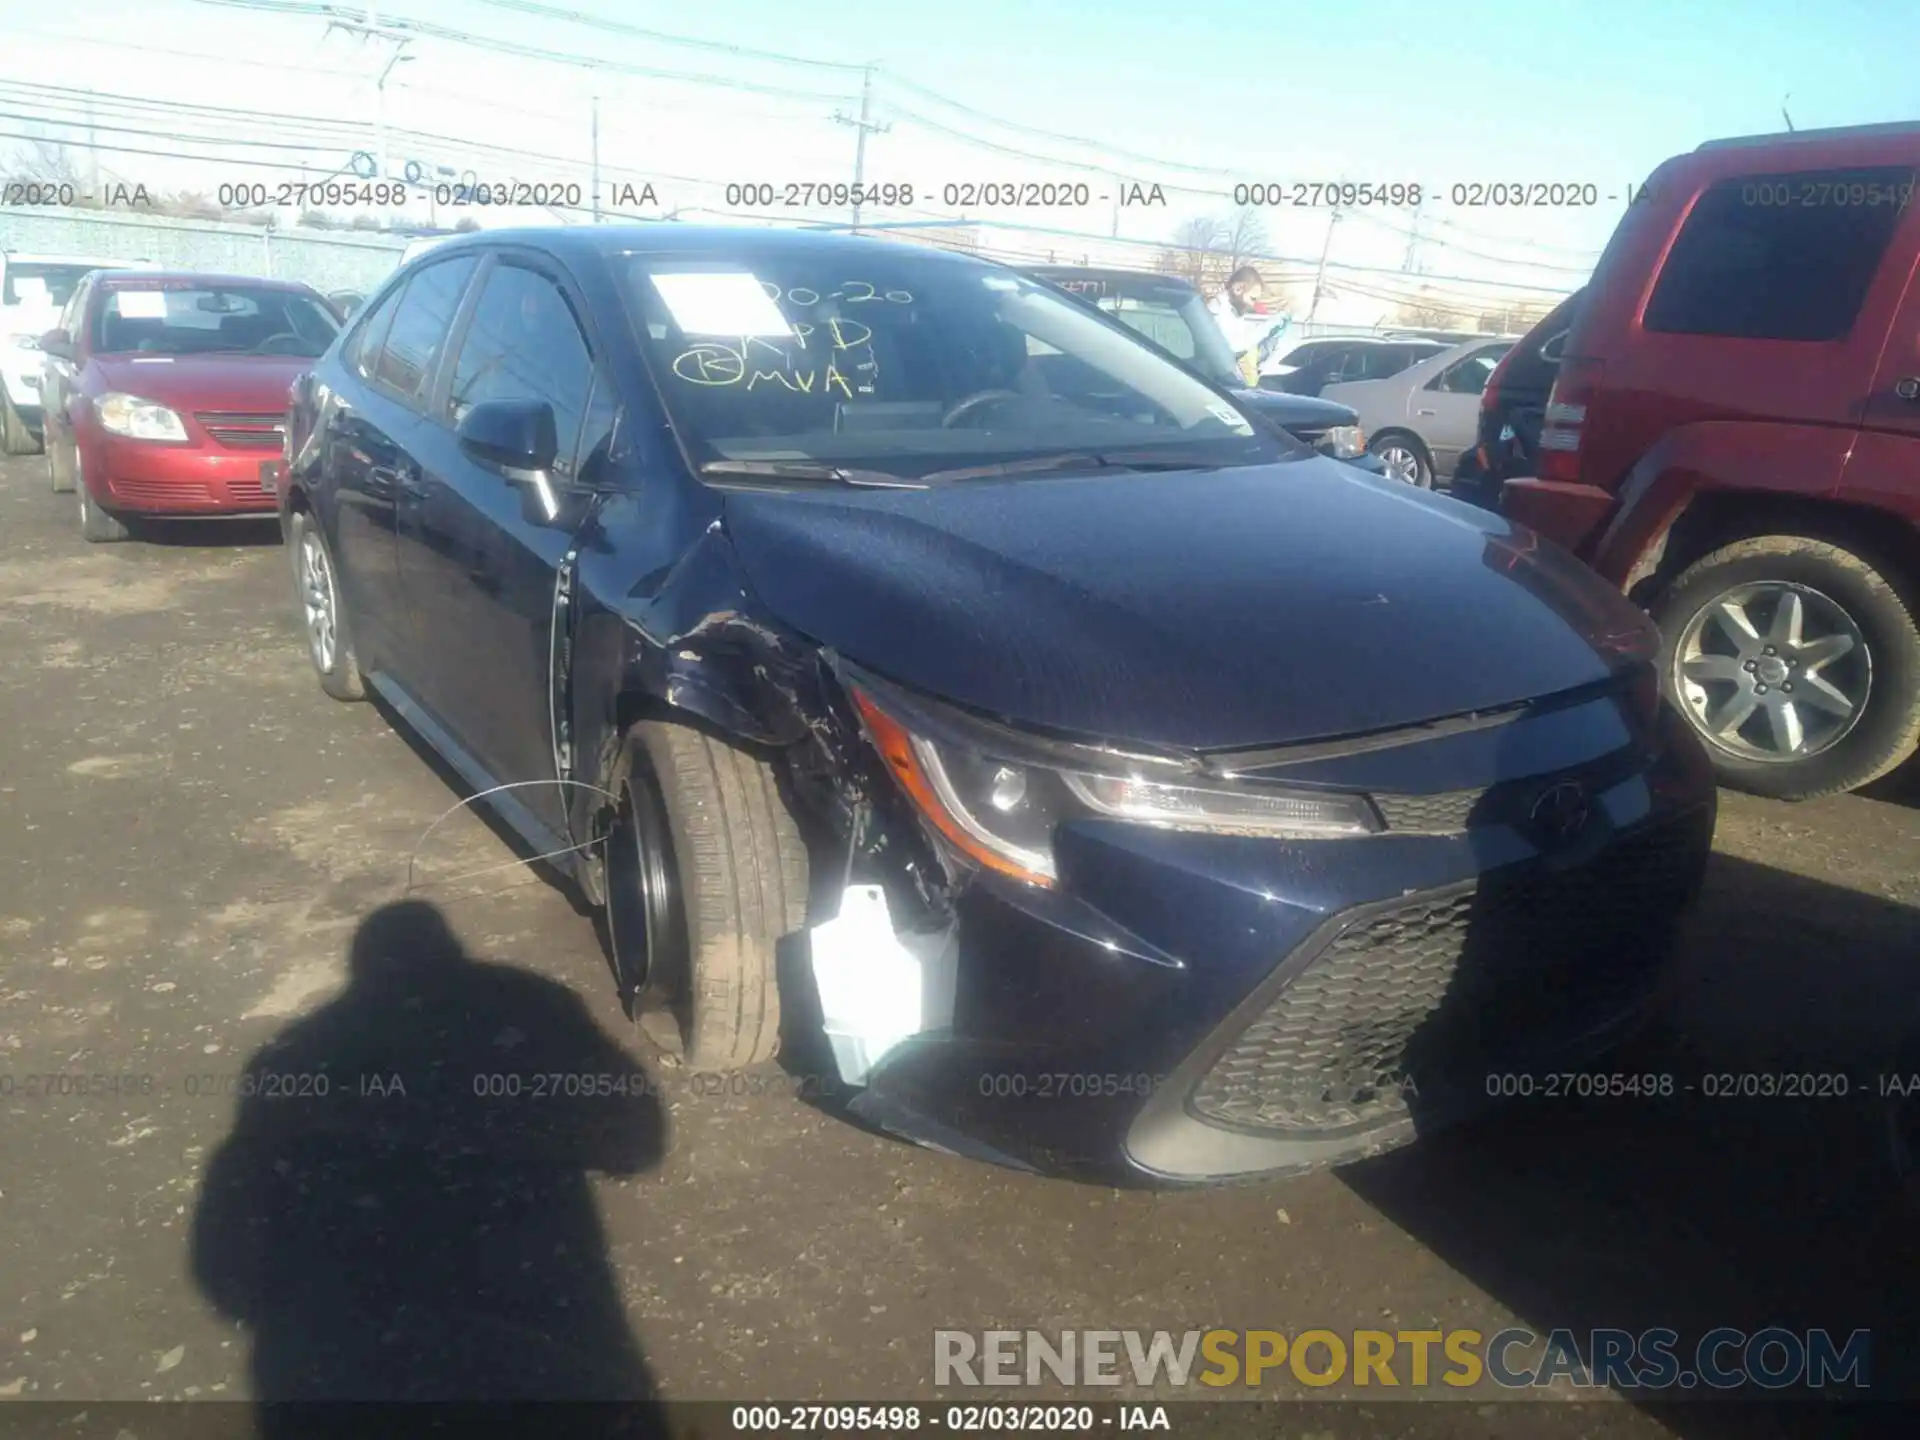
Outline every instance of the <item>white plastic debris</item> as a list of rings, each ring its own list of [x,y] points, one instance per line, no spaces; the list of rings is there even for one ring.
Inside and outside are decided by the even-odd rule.
[[[924,1028],[923,967],[919,958],[895,932],[883,888],[870,885],[846,886],[837,916],[810,929],[811,962],[822,1007],[824,1024],[843,1082],[863,1085],[870,1070],[886,1053]]]

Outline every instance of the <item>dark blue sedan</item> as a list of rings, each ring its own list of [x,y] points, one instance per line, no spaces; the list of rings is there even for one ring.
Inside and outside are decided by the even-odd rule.
[[[695,1069],[818,1058],[837,1104],[896,1135],[1006,1164],[1118,1181],[1203,1182],[1287,1172],[1376,1153],[1598,1050],[1648,1006],[1711,843],[1715,799],[1702,751],[1660,699],[1644,616],[1567,557],[1496,517],[1316,455],[1105,315],[1010,269],[897,241],[667,225],[489,232],[446,242],[399,271],[294,391],[280,498],[312,660],[329,695],[380,695],[538,852],[554,852],[605,919],[615,967],[634,1012],[671,1013]]]

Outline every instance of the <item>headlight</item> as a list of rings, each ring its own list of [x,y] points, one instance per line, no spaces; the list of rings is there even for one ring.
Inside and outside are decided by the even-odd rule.
[[[1057,879],[1052,844],[1055,827],[1074,818],[1108,818],[1170,829],[1302,839],[1368,834],[1377,829],[1371,807],[1362,796],[1288,791],[1248,784],[1232,786],[1167,782],[1136,773],[1095,773],[1020,757],[1017,736],[1003,744],[936,739],[910,731],[857,686],[852,694],[874,744],[916,808],[948,841],[981,865],[1035,886],[1052,886]]]
[[[189,439],[179,415],[163,405],[122,393],[102,395],[94,404],[103,427],[112,433],[138,440],[181,442]]]
[[[1322,448],[1336,458],[1345,459],[1356,458],[1366,452],[1366,438],[1361,426],[1335,426],[1324,432],[1320,443]]]

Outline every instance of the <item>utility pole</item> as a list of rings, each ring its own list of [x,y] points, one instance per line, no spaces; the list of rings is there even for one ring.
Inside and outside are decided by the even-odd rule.
[[[1421,224],[1423,216],[1423,205],[1416,205],[1412,214],[1411,230],[1402,268],[1403,273],[1414,274],[1420,273],[1419,252],[1421,241]]]
[[[85,100],[85,114],[87,129],[89,194],[98,201],[100,194],[99,171],[99,152],[96,131],[92,92],[88,91]]]
[[[862,83],[859,112],[857,120],[837,111],[833,117],[836,122],[853,126],[857,133],[853,184],[855,196],[851,209],[852,229],[856,234],[859,230],[861,206],[859,202],[859,194],[864,182],[864,162],[867,136],[871,133],[884,133],[892,128],[890,124],[878,124],[871,122],[870,117],[874,65],[870,63],[862,67]]]
[[[599,98],[597,88],[591,99],[591,160],[592,220],[595,225],[601,222],[600,154],[599,149]]]
[[[377,168],[376,180],[385,181],[388,177],[388,163],[385,111],[385,88],[388,77],[397,64],[412,57],[405,54],[406,47],[411,44],[412,37],[401,31],[382,27],[379,18],[378,0],[368,0],[364,22],[358,23],[345,20],[329,20],[328,30],[337,29],[369,38],[394,42],[394,52],[375,77],[374,151]]]
[[[1324,279],[1333,232],[1342,218],[1341,210],[1336,206],[1332,211],[1318,264],[1312,297],[1306,323],[1310,325],[1314,322],[1318,306],[1324,292]]]

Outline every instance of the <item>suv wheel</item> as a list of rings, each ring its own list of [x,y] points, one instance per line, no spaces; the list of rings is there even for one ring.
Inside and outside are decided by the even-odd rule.
[[[780,795],[771,763],[739,746],[685,725],[643,721],[627,735],[615,791],[622,797],[606,847],[607,924],[622,982],[633,990],[636,1021],[648,1003],[669,1005],[679,1024],[686,1064],[696,1069],[734,1069],[773,1059],[779,1047],[780,1007],[776,968],[778,942],[805,927],[809,860],[798,827]]]
[[[1845,547],[1800,536],[1775,535],[1743,540],[1713,552],[1686,569],[1654,606],[1662,635],[1662,684],[1708,747],[1721,780],[1732,787],[1786,800],[1852,790],[1888,772],[1912,754],[1920,734],[1920,637],[1911,603],[1889,578],[1897,572]]]
[[[319,524],[305,511],[294,511],[290,517],[289,538],[296,590],[309,656],[324,693],[343,702],[365,698],[364,680],[358,665],[350,623],[339,590],[336,571]]]
[[[1374,436],[1367,447],[1382,463],[1390,477],[1421,488],[1432,488],[1433,472],[1424,444],[1407,432],[1389,432]]]

